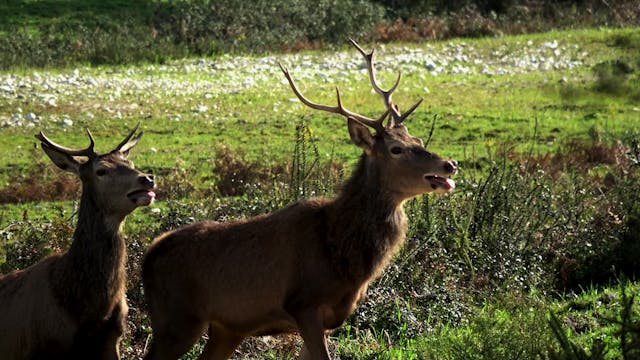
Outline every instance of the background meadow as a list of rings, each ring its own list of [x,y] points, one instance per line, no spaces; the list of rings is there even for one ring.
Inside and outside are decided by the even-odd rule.
[[[388,270],[370,287],[368,299],[332,337],[332,352],[341,359],[640,359],[639,265],[640,253],[640,129],[640,28],[623,20],[607,23],[593,15],[587,27],[572,26],[559,8],[553,22],[537,16],[532,7],[530,29],[517,22],[515,11],[464,6],[460,12],[432,13],[409,21],[398,6],[392,16],[383,2],[365,2],[351,31],[365,48],[376,48],[375,63],[380,81],[388,88],[400,71],[403,79],[393,98],[404,110],[421,97],[425,101],[406,122],[412,134],[423,138],[431,151],[458,160],[457,191],[445,196],[418,197],[405,204],[411,225],[406,244]],[[337,85],[348,108],[375,118],[381,113],[382,100],[371,90],[361,56],[338,34],[299,35],[301,39],[278,38],[278,27],[260,39],[249,30],[223,28],[235,44],[202,32],[212,5],[205,1],[132,2],[125,13],[118,2],[10,1],[1,10],[0,42],[14,46],[0,57],[0,274],[26,267],[49,254],[67,249],[73,229],[80,183],[51,164],[32,137],[39,129],[66,146],[83,147],[87,141],[84,128],[91,128],[98,150],[111,148],[138,121],[145,135],[130,156],[138,168],[155,173],[159,182],[157,203],[130,214],[125,225],[129,250],[129,328],[124,341],[125,359],[140,359],[151,334],[138,273],[143,252],[155,235],[203,219],[229,220],[272,211],[303,197],[333,196],[359,156],[359,149],[350,143],[344,119],[306,109],[294,96],[276,63],[286,66],[307,98],[333,105]],[[244,343],[235,358],[294,359],[301,340],[295,335],[252,339]],[[637,9],[615,2],[619,14]],[[356,6],[357,1],[346,1],[341,6]],[[184,358],[197,358],[197,348]],[[119,47],[107,38],[123,40]],[[182,23],[182,32],[170,27]]]

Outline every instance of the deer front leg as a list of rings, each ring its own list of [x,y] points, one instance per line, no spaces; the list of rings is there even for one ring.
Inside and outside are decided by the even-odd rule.
[[[313,360],[310,353],[307,349],[305,345],[303,344],[302,348],[299,355],[298,360]],[[328,333],[325,333],[324,341],[325,343],[325,345],[328,349]]]
[[[102,359],[107,360],[119,360],[121,359],[119,343],[126,329],[126,318],[128,311],[128,307],[125,300],[122,300],[115,308],[109,320],[104,326],[104,333],[99,336],[96,340],[103,343],[103,348]]]
[[[300,359],[309,360],[330,360],[326,342],[326,334],[321,317],[319,309],[309,309],[301,312],[295,317],[301,334],[304,341],[304,346],[302,350]]]
[[[126,327],[126,316],[128,308],[125,302],[123,301],[116,305],[109,318],[100,323],[96,324],[93,322],[80,326],[74,338],[72,347],[67,358],[77,359],[120,360],[120,352],[119,343]]]

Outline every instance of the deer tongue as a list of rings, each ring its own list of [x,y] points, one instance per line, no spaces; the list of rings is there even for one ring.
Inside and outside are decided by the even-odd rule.
[[[137,202],[140,200],[147,200],[144,202],[148,202],[148,203],[152,202],[155,198],[156,194],[151,190],[146,189],[142,189],[140,190],[134,191],[126,195],[131,200],[135,202]]]
[[[433,175],[431,176],[426,176],[426,179],[431,183],[432,187],[437,188],[441,188],[445,190],[450,190],[454,189],[456,185],[454,180],[447,178]]]

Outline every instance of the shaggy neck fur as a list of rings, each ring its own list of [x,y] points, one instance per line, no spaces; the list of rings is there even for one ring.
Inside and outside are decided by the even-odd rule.
[[[61,306],[81,324],[99,321],[109,316],[116,304],[124,295],[124,291],[126,279],[125,269],[126,249],[120,230],[121,223],[125,218],[109,217],[104,215],[97,206],[84,183],[79,210],[78,221],[71,246],[68,252],[63,255],[51,275],[53,279],[51,283],[57,285],[53,290],[55,298]]]
[[[383,187],[379,171],[368,156],[363,154],[352,176],[344,185],[340,194],[332,204],[333,208],[329,213],[333,214],[329,221],[329,248],[336,262],[335,266],[342,275],[354,281],[364,281],[376,277],[384,269],[399,246],[404,241],[406,229],[406,217],[403,210],[402,202],[398,203],[395,196]]]

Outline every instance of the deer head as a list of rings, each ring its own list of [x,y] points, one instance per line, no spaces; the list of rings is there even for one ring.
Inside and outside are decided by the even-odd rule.
[[[133,164],[127,157],[130,149],[134,147],[142,136],[142,132],[133,137],[138,128],[137,125],[118,146],[108,153],[100,154],[94,151],[94,140],[89,129],[87,132],[90,142],[89,146],[84,149],[71,149],[58,144],[47,138],[42,131],[34,136],[41,142],[41,147],[52,161],[61,169],[76,174],[81,180],[83,184],[83,192],[88,193],[97,208],[101,209],[106,215],[125,216],[131,212],[137,207],[148,205],[154,200],[155,196],[153,190],[155,186],[153,175],[143,173],[135,169]]]
[[[447,177],[457,172],[457,162],[453,160],[448,160],[428,151],[420,139],[411,135],[403,122],[421,103],[422,99],[418,101],[404,113],[400,112],[399,108],[392,100],[392,95],[399,84],[401,76],[399,73],[394,85],[388,90],[383,90],[377,82],[373,65],[373,50],[367,54],[355,41],[349,40],[364,57],[373,89],[382,97],[385,107],[384,113],[377,119],[373,119],[346,109],[342,103],[339,91],[336,87],[337,101],[337,107],[315,103],[309,100],[299,91],[287,69],[280,64],[280,67],[297,97],[306,105],[314,109],[342,115],[347,118],[350,137],[355,144],[363,149],[369,161],[373,162],[382,175],[381,181],[387,190],[398,196],[398,200],[404,200],[423,193],[432,192],[447,192],[455,188],[455,182]],[[383,122],[388,117],[387,125]],[[370,128],[376,131],[371,132]]]

